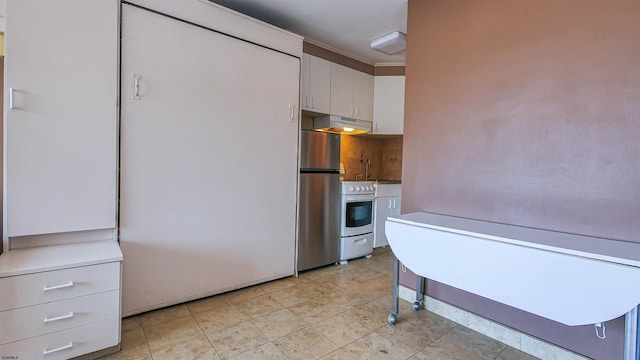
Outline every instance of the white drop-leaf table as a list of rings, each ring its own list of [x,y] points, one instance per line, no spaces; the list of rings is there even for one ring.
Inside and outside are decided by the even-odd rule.
[[[386,222],[386,234],[395,257],[418,276],[415,310],[419,309],[422,296],[422,278],[428,278],[459,289],[571,326],[603,323],[626,314],[625,360],[636,359],[638,310],[640,299],[640,244],[481,221],[428,213],[418,212],[388,218]],[[398,271],[396,262],[394,270],[394,309],[388,320],[391,324],[396,323],[398,291]]]

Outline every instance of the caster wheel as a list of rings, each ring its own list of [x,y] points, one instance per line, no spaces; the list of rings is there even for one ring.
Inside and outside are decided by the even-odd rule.
[[[416,301],[416,302],[413,303],[412,307],[414,311],[419,311],[421,307],[420,303]]]
[[[397,321],[397,317],[396,314],[390,314],[388,317],[388,321],[390,325],[396,325]]]

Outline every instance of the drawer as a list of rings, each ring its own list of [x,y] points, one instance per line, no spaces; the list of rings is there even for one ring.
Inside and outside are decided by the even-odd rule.
[[[373,248],[373,233],[368,234],[349,237],[341,237],[340,261],[347,260],[352,259],[372,254]]]
[[[117,345],[119,340],[118,332],[120,319],[118,317],[78,327],[3,345],[0,345],[0,353],[4,358],[27,359],[44,359],[48,360],[67,359]]]
[[[401,192],[402,187],[401,184],[375,184],[376,190],[375,195],[377,198],[380,197],[390,197],[401,196],[402,190]]]
[[[84,325],[120,316],[119,306],[120,302],[119,289],[109,292],[101,293],[43,304],[0,312],[0,323],[6,331],[0,331],[0,345],[12,342]]]
[[[2,289],[2,296],[0,296],[0,311],[40,304],[102,292],[119,289],[120,283],[120,262],[109,263],[31,274],[0,278],[0,289]]]

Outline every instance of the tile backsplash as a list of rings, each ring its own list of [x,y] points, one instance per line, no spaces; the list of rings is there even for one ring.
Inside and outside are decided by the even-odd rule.
[[[402,135],[341,135],[341,144],[340,159],[343,164],[345,171],[345,180],[355,180],[356,174],[358,175],[358,179],[364,178],[366,160],[369,159],[371,163],[369,180],[390,180],[401,181],[402,173],[402,157],[403,139]],[[301,129],[313,129],[313,117],[303,112],[301,120]]]
[[[369,179],[376,180],[401,180],[402,172],[402,149],[403,143],[402,136],[373,136],[367,135],[357,136],[343,135],[341,138],[341,162],[343,163],[345,171],[345,180],[355,180],[357,174],[359,179],[364,179],[367,158],[370,160],[369,172],[370,174]]]

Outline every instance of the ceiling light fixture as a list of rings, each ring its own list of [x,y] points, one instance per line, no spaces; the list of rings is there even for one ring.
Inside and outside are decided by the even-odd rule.
[[[371,41],[370,46],[372,48],[380,51],[389,55],[402,51],[406,49],[406,34],[396,31],[375,39]]]

